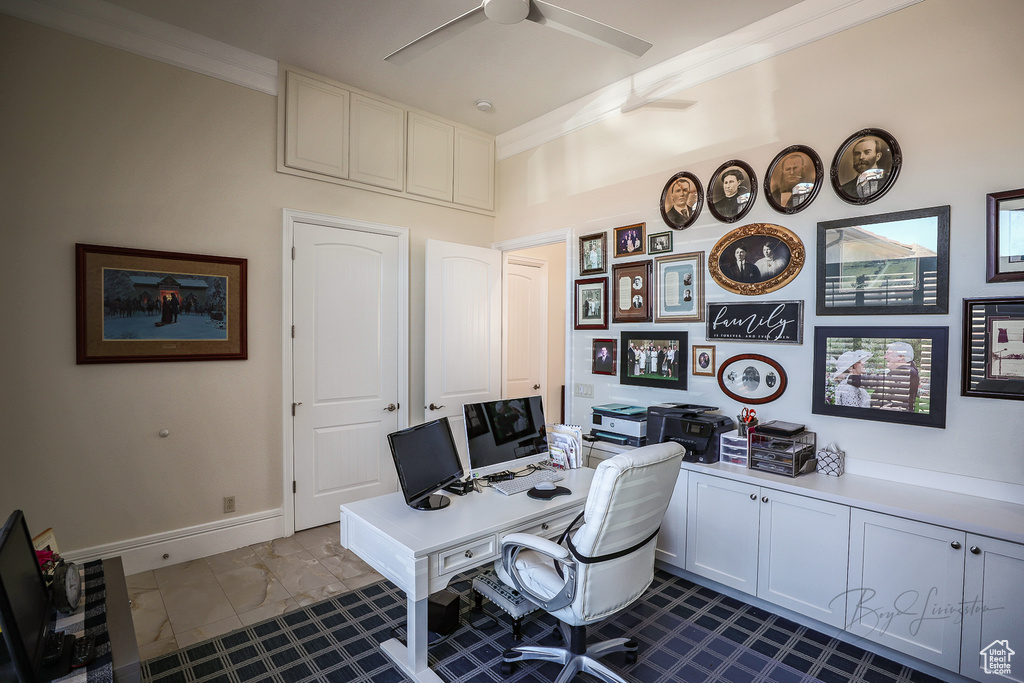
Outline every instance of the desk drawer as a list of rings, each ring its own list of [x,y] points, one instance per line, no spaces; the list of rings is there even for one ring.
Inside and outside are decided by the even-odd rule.
[[[457,548],[447,549],[436,554],[435,560],[432,564],[436,567],[437,575],[442,576],[481,565],[498,556],[497,538],[493,535],[474,540]]]
[[[543,520],[532,525],[510,531],[509,533],[524,533],[536,535],[548,539],[556,540],[568,526],[578,515],[580,509],[573,509],[575,510],[566,511],[549,519]],[[504,533],[501,538],[508,534]]]

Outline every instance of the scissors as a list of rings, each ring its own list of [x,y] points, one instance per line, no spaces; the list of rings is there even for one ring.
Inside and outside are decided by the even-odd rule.
[[[743,408],[741,414],[744,423],[748,424],[755,420],[756,415],[756,411],[748,408]]]

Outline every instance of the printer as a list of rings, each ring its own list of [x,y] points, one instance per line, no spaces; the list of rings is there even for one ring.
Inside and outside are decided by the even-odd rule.
[[[711,463],[719,461],[720,457],[719,447],[721,434],[731,431],[735,428],[735,423],[730,417],[715,413],[717,407],[689,404],[668,403],[649,406],[647,414],[647,435],[649,443],[676,442],[687,448],[683,459],[688,462]]]
[[[624,404],[606,404],[592,407],[592,413],[591,436],[607,442],[637,447],[647,444],[647,420],[648,412],[646,408]]]

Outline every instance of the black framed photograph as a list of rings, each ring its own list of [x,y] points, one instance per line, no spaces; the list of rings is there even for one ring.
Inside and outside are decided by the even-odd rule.
[[[879,315],[944,314],[948,311],[950,208],[949,205],[817,223],[817,272],[816,311],[818,315]]]
[[[672,232],[667,231],[660,233],[652,234],[648,236],[648,254],[670,253],[673,248]]]
[[[643,261],[612,265],[612,322],[621,323],[652,322],[651,291],[652,263],[650,259]]]
[[[838,326],[815,328],[811,413],[938,428],[945,428],[948,355],[948,328],[903,326],[879,327]]]
[[[592,275],[605,273],[607,269],[608,252],[607,247],[607,233],[603,232],[579,237],[579,258],[580,276]]]
[[[608,329],[608,278],[584,278],[575,281],[575,316],[574,330],[595,330]]]
[[[741,220],[752,208],[757,192],[757,181],[752,167],[745,162],[738,160],[730,160],[721,165],[715,172],[708,188],[708,208],[719,221],[731,223]]]
[[[707,304],[707,319],[706,340],[717,341],[754,342],[783,344],[803,344],[803,300],[791,301],[762,301],[716,302]]]
[[[795,214],[807,208],[816,197],[824,180],[823,165],[818,155],[812,148],[802,145],[794,145],[782,150],[771,163],[767,171],[764,181],[765,196],[770,206],[777,211],[786,214]]]
[[[781,226],[765,223],[753,223],[734,229],[722,237],[708,255],[708,270],[715,282],[725,289],[734,293],[751,296],[761,295],[781,289],[798,275],[804,265],[806,254],[802,241],[795,233]]]
[[[867,128],[850,135],[837,150],[833,159],[830,172],[832,186],[840,198],[852,204],[862,205],[876,201],[886,194],[896,182],[902,163],[902,156],[898,143],[891,134],[879,128]]]
[[[1024,297],[963,299],[963,326],[961,380],[961,395],[1001,399],[1024,400]]]
[[[517,398],[483,404],[493,435],[495,445],[501,445],[531,435],[536,431],[534,425],[533,416],[526,398]]]
[[[692,374],[698,376],[715,376],[716,372],[716,347],[712,345],[698,345],[694,344],[692,348]]]
[[[701,322],[704,314],[704,275],[703,252],[690,252],[655,258],[656,303],[654,319],[656,323],[675,322]]]
[[[987,282],[1024,281],[1024,189],[987,194]]]
[[[692,225],[698,216],[702,208],[704,200],[704,190],[696,176],[691,173],[684,171],[672,176],[664,187],[659,205],[659,209],[663,219],[668,226],[674,229],[684,229]]]
[[[684,331],[624,331],[620,333],[619,360],[619,376],[621,384],[683,390],[687,389],[687,349],[688,333]]]
[[[76,364],[182,361],[247,360],[247,259],[238,258],[81,244],[76,244]]]
[[[615,257],[620,257],[642,255],[646,253],[645,232],[645,223],[639,223],[637,224],[614,228],[615,244]]]
[[[773,401],[782,396],[788,386],[788,378],[786,372],[778,362],[766,356],[757,354],[740,354],[723,361],[717,373],[719,387],[728,397],[745,404],[763,404]]]
[[[617,340],[613,339],[594,339],[592,351],[592,374],[613,375],[617,375]]]

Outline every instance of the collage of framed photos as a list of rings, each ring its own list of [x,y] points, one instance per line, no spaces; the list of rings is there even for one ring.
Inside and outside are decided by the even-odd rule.
[[[781,398],[789,383],[785,369],[771,356],[743,352],[719,360],[715,342],[803,344],[804,301],[767,298],[794,280],[809,261],[802,239],[789,229],[770,223],[753,223],[734,228],[720,238],[709,252],[674,252],[674,231],[693,226],[704,205],[721,223],[739,222],[750,210],[759,190],[752,167],[736,158],[718,167],[706,191],[697,177],[686,171],[674,174],[665,185],[658,208],[669,230],[651,232],[643,222],[579,237],[580,276],[575,288],[575,330],[608,330],[610,324],[705,323],[705,344],[688,345],[688,333],[679,327],[664,331],[625,329],[615,338],[592,339],[592,373],[617,376],[621,384],[686,390],[688,375],[716,377],[723,394],[744,404],[766,403]],[[812,413],[940,428],[945,426],[949,339],[949,327],[906,325],[907,316],[949,314],[950,209],[949,205],[818,222],[814,251],[815,316],[899,316],[900,325],[814,326]],[[964,299],[961,396],[1024,400],[1024,297]],[[835,153],[829,175],[833,190],[848,204],[867,205],[889,192],[898,177],[903,157],[896,139],[881,129],[863,129],[848,137]],[[988,194],[987,282],[1024,281],[1024,193],[1024,189]],[[762,186],[766,201],[778,212],[789,215],[803,210],[814,200],[825,181],[824,168],[814,149],[797,144],[781,151],[770,164]],[[705,303],[706,276],[739,299]]]

